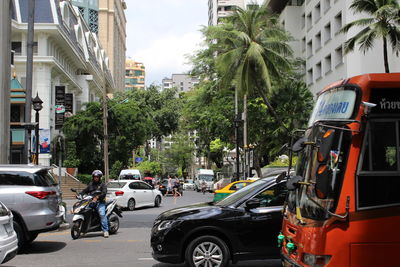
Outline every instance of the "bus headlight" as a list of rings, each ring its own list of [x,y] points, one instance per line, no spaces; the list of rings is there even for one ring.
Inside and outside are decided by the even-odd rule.
[[[316,255],[305,253],[303,255],[303,263],[312,267],[322,267],[328,264],[332,256],[330,255]]]

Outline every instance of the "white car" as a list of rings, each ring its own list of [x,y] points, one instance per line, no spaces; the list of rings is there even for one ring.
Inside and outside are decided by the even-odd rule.
[[[183,190],[193,190],[195,189],[195,185],[192,179],[187,179],[185,183],[183,183]]]
[[[4,204],[0,202],[0,264],[4,263],[14,258],[17,254],[18,246],[18,242],[17,235],[13,228],[13,216],[11,212]]]
[[[107,198],[112,199],[117,198],[117,204],[122,207],[132,211],[136,208],[142,207],[149,206],[159,207],[161,203],[162,198],[162,194],[159,190],[154,188],[145,182],[138,180],[117,180],[107,183]]]

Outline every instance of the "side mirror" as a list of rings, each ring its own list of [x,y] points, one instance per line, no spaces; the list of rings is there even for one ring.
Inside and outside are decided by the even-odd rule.
[[[299,152],[304,149],[305,145],[306,137],[302,137],[296,141],[293,145],[291,149],[292,151],[296,153]]]
[[[287,180],[286,185],[286,186],[289,191],[293,191],[297,189],[299,186],[299,181],[300,183],[303,179],[303,177],[299,176],[292,176]]]
[[[280,173],[278,177],[277,177],[275,182],[278,183],[279,183],[286,178],[286,172],[282,172],[281,175]]]
[[[331,193],[332,191],[332,187],[331,183],[332,181],[332,177],[331,170],[329,170],[327,165],[320,165],[317,170],[316,177],[315,192],[318,198],[323,199],[327,198]]]
[[[330,154],[331,149],[335,134],[335,130],[331,129],[327,131],[326,131],[322,137],[321,140],[320,147],[318,153],[317,158],[320,163],[325,162],[328,158]]]
[[[254,199],[251,199],[247,201],[246,201],[245,205],[245,209],[248,210],[254,209],[260,207],[260,200],[258,199],[252,198]]]

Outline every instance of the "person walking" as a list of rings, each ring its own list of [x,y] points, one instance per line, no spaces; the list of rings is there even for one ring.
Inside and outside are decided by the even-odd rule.
[[[178,197],[182,196],[180,192],[179,193],[180,182],[179,180],[175,175],[173,188],[174,192],[173,190],[174,194],[174,197]]]
[[[166,194],[167,196],[169,193],[173,194],[173,181],[170,175],[168,175],[167,191]]]

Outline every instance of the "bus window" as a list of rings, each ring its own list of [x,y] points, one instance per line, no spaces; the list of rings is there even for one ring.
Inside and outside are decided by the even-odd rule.
[[[398,162],[398,152],[400,145],[399,134],[400,120],[380,120],[376,119],[369,122],[364,140],[363,154],[361,158],[362,162],[360,171],[358,177],[358,206],[360,209],[400,204],[400,196],[397,189],[400,188],[400,170]]]

